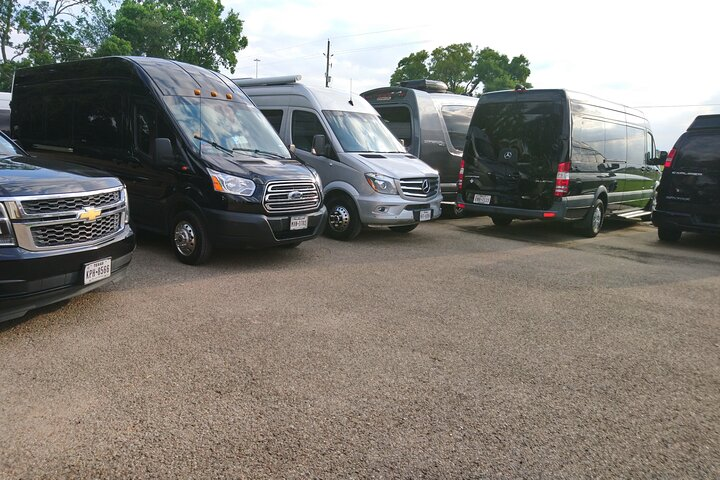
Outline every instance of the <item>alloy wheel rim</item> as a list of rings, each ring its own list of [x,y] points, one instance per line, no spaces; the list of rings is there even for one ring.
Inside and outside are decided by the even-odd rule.
[[[331,212],[328,217],[329,226],[335,231],[340,232],[345,231],[349,227],[350,221],[350,214],[347,208],[341,205],[336,205]]]

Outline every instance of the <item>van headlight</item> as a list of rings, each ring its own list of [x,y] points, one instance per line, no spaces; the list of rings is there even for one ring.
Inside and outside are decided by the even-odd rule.
[[[252,196],[255,190],[256,186],[253,181],[248,179],[214,171],[208,168],[208,172],[211,178],[214,190],[219,192],[243,196]]]
[[[384,194],[389,194],[394,195],[398,194],[394,179],[381,174],[371,173],[366,173],[365,176],[368,183],[376,192]]]
[[[3,203],[0,203],[0,246],[16,246],[16,242],[13,228]]]

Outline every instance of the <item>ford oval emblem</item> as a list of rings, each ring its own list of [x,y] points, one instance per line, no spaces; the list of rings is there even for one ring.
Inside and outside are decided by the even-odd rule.
[[[288,198],[291,200],[298,200],[302,199],[303,195],[302,192],[298,191],[293,191],[288,194]]]

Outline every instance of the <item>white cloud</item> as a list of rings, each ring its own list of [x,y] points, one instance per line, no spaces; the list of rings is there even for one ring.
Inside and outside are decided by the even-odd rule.
[[[324,85],[326,41],[331,40],[333,88],[352,89],[357,92],[387,84],[399,60],[412,52],[465,42],[480,48],[487,46],[511,57],[522,54],[529,59],[532,73],[529,79],[536,88],[565,88],[587,93],[631,106],[680,105],[705,105],[720,94],[717,79],[720,75],[720,64],[712,57],[716,28],[716,18],[700,0],[687,0],[681,4],[650,1],[606,0],[602,2],[529,1],[523,0],[502,3],[462,2],[438,8],[426,8],[423,3],[370,0],[354,4],[323,0],[253,2],[244,0],[225,0],[224,5],[235,10],[245,22],[244,33],[248,38],[250,47],[238,53],[238,63],[234,76],[255,76],[256,65],[260,77],[301,73],[308,84]],[[652,123],[660,149],[669,149],[694,116],[709,110],[695,107],[643,109]],[[710,107],[709,112],[720,112],[720,107]]]

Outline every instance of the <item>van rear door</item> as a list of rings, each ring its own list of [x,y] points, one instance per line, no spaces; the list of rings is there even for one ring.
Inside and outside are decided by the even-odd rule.
[[[694,132],[687,132],[680,138],[675,147],[675,155],[669,168],[662,174],[667,177],[662,183],[662,190],[659,194],[659,207],[668,210],[693,214],[693,224],[709,224],[716,225],[720,224],[720,130],[703,130]]]
[[[477,197],[488,201],[492,205],[528,209],[549,209],[554,200],[554,189],[558,163],[568,156],[567,137],[565,130],[567,103],[559,94],[554,98],[546,94],[535,99],[528,93],[511,93],[503,93],[497,101],[481,99],[476,108],[468,133],[468,141],[464,153],[465,166],[464,175],[464,199],[472,204]]]

